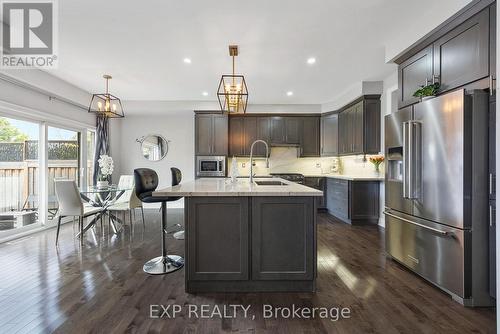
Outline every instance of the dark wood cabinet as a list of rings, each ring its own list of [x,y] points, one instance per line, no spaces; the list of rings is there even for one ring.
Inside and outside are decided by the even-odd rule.
[[[251,144],[258,139],[264,140],[270,145],[297,145],[300,150],[300,156],[305,157],[316,157],[320,155],[320,126],[319,115],[305,116],[275,116],[259,114],[257,115],[237,115],[229,117],[229,156],[249,156]],[[254,147],[254,156],[259,157],[265,157],[266,150],[264,145],[259,144]]]
[[[309,187],[323,191],[323,196],[319,197],[316,197],[316,201],[317,209],[320,210],[325,210],[326,208],[326,193],[327,181],[325,177],[305,177],[304,184],[305,185]]]
[[[229,117],[229,156],[244,156],[244,121],[243,117]]]
[[[257,117],[257,138],[266,141],[266,143],[270,144],[271,132],[271,119],[268,117]],[[264,145],[260,144],[259,146],[255,148],[257,156],[264,157],[265,157],[266,153],[266,149]],[[270,155],[270,150],[269,153]]]
[[[433,49],[432,45],[430,45],[399,65],[398,70],[399,92],[399,108],[400,108],[419,102],[419,98],[412,96],[420,87],[430,83],[433,79]]]
[[[301,129],[300,148],[300,157],[316,157],[320,156],[320,117],[315,116],[313,117],[301,117],[299,120]]]
[[[285,117],[285,144],[300,144],[301,140],[302,118],[298,117]]]
[[[321,116],[321,129],[320,133],[321,137],[321,156],[334,156],[338,155],[339,151],[339,140],[338,142],[339,134],[339,126],[338,128],[339,120],[339,113],[326,114],[328,115]]]
[[[228,119],[227,115],[219,113],[208,113],[204,112],[195,114],[195,151],[196,155],[227,155],[228,151]]]
[[[338,122],[338,139],[339,155],[366,154],[374,154],[379,153],[380,149],[381,134],[380,125],[381,127],[380,116],[380,96],[366,96],[350,105],[340,112]]]
[[[314,238],[315,230],[314,197],[254,197],[252,201],[252,280],[277,280],[281,281],[296,280],[312,280],[315,275],[315,251]]]
[[[496,3],[478,2],[454,17],[437,31],[409,49],[407,53],[400,56],[395,60],[398,65],[399,97],[399,109],[418,102],[421,100],[412,94],[423,85],[440,82],[439,94],[461,87],[475,85],[475,89],[481,89],[493,86],[493,80],[496,76]],[[490,81],[486,80],[490,76]]]
[[[287,116],[272,116],[271,119],[271,144],[300,144],[301,132],[301,125],[299,117]]]
[[[347,180],[332,178],[327,178],[326,193],[326,204],[328,212],[340,220],[349,224],[378,224],[380,205],[379,193],[380,187],[379,181],[367,181]]]
[[[433,44],[434,74],[434,78],[440,82],[441,86],[440,91],[443,92],[462,86],[490,75],[489,65],[489,10],[488,8],[471,18],[439,39]]]
[[[229,156],[249,156],[250,154],[251,145],[255,140],[260,139],[264,140],[269,144],[270,134],[270,129],[271,119],[267,117],[239,116],[231,116],[229,119]],[[254,156],[259,157],[265,157],[266,150],[264,145],[259,144],[254,147]]]
[[[189,264],[187,268],[187,280],[219,281],[224,280],[249,280],[249,272],[249,202],[247,197],[222,197],[218,198],[190,197],[188,203],[186,214],[188,215],[186,221],[189,226],[185,227],[191,232],[187,236],[187,241],[186,259]],[[214,257],[219,261],[213,261]]]
[[[286,143],[285,124],[285,118],[280,116],[271,117],[270,123],[271,125],[271,134],[270,138],[271,144],[284,144]]]

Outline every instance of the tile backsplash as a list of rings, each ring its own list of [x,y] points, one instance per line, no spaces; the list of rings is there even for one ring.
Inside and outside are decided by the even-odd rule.
[[[338,169],[341,174],[360,176],[371,176],[375,175],[375,170],[373,165],[367,160],[363,163],[363,155],[338,157],[325,157],[303,158],[298,158],[298,149],[294,147],[272,147],[269,162],[269,168],[266,169],[265,158],[255,158],[254,174],[259,175],[267,175],[270,173],[301,173],[305,175],[315,175],[328,174],[334,172]],[[235,158],[237,162],[238,170],[240,176],[248,176],[250,168],[249,162],[249,158]],[[228,174],[231,175],[232,158],[228,158]],[[383,175],[383,163],[380,168]],[[366,159],[370,158],[367,154]]]

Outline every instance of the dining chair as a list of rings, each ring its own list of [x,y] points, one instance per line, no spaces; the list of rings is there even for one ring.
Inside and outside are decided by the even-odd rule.
[[[80,238],[83,243],[84,218],[100,213],[103,209],[98,207],[90,206],[84,204],[80,196],[76,182],[73,180],[55,180],[55,191],[59,203],[58,218],[56,237],[56,247],[58,243],[61,221],[62,217],[78,217],[80,230]]]
[[[133,175],[121,175],[119,181],[118,185],[118,189],[127,189],[107,210],[114,211],[120,211],[124,212],[124,223],[125,221],[125,214],[128,210],[131,226],[132,224],[132,212],[134,212],[134,218],[135,216],[135,209],[140,208],[141,210],[143,226],[145,226],[144,213],[142,201],[140,201],[135,192],[135,184]]]

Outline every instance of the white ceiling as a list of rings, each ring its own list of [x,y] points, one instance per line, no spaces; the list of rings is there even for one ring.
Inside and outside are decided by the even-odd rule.
[[[228,44],[234,43],[240,45],[240,55],[237,59],[236,70],[245,75],[249,89],[249,102],[263,104],[290,104],[323,103],[329,101],[357,82],[383,79],[395,69],[394,65],[385,63],[385,48],[391,40],[400,39],[407,32],[408,20],[414,23],[424,19],[429,13],[465,5],[470,0],[354,0],[267,0],[237,1],[221,0],[213,1],[201,0],[183,1],[161,0],[140,1],[120,0],[59,0],[59,69],[51,73],[89,92],[102,92],[104,83],[101,77],[104,72],[114,76],[110,86],[111,92],[125,100],[214,100],[220,75],[231,71],[231,60],[228,54]],[[318,61],[312,66],[305,64],[308,57],[315,57]],[[188,65],[182,61],[188,56],[193,62]],[[286,91],[294,91],[293,97],[286,96]],[[209,97],[202,96],[203,91],[208,91]]]

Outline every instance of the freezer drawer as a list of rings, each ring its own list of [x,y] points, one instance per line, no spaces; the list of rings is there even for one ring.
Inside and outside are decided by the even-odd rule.
[[[465,277],[464,268],[468,260],[464,257],[464,247],[470,243],[471,237],[471,232],[444,226],[399,213],[386,211],[385,217],[386,231],[386,250],[390,256],[423,277],[447,291],[462,298],[468,298],[471,293],[468,282],[470,278]]]

